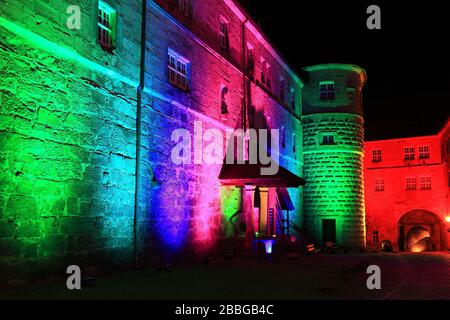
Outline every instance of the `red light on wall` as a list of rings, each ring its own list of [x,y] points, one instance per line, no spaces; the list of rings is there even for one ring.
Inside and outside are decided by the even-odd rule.
[[[445,218],[446,222],[450,223],[450,216],[448,216]]]

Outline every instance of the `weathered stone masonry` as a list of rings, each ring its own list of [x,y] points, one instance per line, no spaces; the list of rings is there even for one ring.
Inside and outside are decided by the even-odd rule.
[[[0,1],[1,18],[17,23],[34,34],[22,38],[4,27],[0,27],[0,43],[2,79],[0,86],[0,256],[1,280],[40,274],[61,273],[63,265],[76,264],[88,267],[93,266],[129,263],[131,253],[134,179],[136,90],[131,86],[94,71],[88,66],[65,58],[62,52],[48,52],[33,45],[40,40],[32,35],[39,35],[61,46],[72,48],[81,56],[132,79],[136,78],[135,70],[139,65],[138,55],[140,24],[131,17],[139,14],[140,6],[121,5],[118,11],[123,27],[118,38],[116,55],[109,55],[96,45],[95,26],[90,20],[96,16],[96,1],[81,1],[84,28],[78,31],[71,31],[65,28],[67,1],[34,1]]]

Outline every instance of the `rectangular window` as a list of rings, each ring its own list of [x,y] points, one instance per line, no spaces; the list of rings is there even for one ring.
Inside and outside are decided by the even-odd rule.
[[[431,190],[432,188],[431,177],[421,177],[420,184],[420,189],[423,190]]]
[[[271,73],[271,67],[267,62],[266,65],[266,84],[267,88],[271,89],[271,78],[272,80]]]
[[[429,159],[430,157],[429,147],[427,146],[422,146],[420,147],[419,148],[419,159]]]
[[[291,108],[295,111],[296,109],[296,92],[294,88],[292,86],[290,89]]]
[[[382,151],[379,149],[375,149],[377,150],[372,150],[372,162],[377,163],[382,161]]]
[[[224,50],[228,51],[229,49],[229,34],[228,30],[229,22],[223,17],[221,17],[220,20],[220,32],[219,30],[220,38],[220,47]]]
[[[286,86],[285,79],[282,77],[280,77],[280,85],[279,98],[284,101],[285,99]]]
[[[385,190],[384,183],[384,179],[378,178],[379,179],[375,179],[375,191],[378,192],[383,192]]]
[[[114,49],[115,45],[116,21],[116,11],[111,7],[102,1],[98,1],[98,34],[97,36],[99,44],[106,50],[110,50]]]
[[[188,72],[189,61],[171,50],[169,50],[168,55],[168,74],[169,82],[174,85],[183,90],[187,91],[189,87],[189,83]]]
[[[250,77],[253,77],[254,75],[254,65],[255,67],[254,60],[254,49],[252,45],[248,43],[247,46],[247,71]]]
[[[296,153],[296,146],[297,140],[295,132],[294,134],[292,134],[293,151],[293,153]]]
[[[374,244],[379,244],[379,232],[377,231],[373,231],[372,236],[373,245]]]
[[[415,177],[407,177],[406,180],[406,190],[409,191],[413,191],[417,189],[417,182]]]
[[[406,161],[410,161],[415,159],[415,149],[412,147],[408,147],[404,148],[404,160]]]
[[[181,5],[180,9],[184,16],[189,17],[191,14],[191,5],[190,1],[192,0],[181,0]]]
[[[324,135],[322,138],[322,143],[320,144],[325,145],[335,145],[334,136],[330,135]]]
[[[260,60],[261,72],[261,78],[260,76],[261,83],[265,85],[266,83],[266,64],[265,59],[261,58]]]
[[[326,101],[331,100],[335,100],[335,88],[334,81],[322,81],[324,82],[320,82],[320,100]]]

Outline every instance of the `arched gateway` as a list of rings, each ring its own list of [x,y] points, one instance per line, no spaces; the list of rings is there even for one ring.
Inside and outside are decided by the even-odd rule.
[[[446,250],[446,238],[445,227],[437,215],[428,211],[422,210],[414,210],[404,214],[399,220],[398,224],[399,232],[399,237],[398,242],[400,251],[418,252],[431,251],[441,251]]]

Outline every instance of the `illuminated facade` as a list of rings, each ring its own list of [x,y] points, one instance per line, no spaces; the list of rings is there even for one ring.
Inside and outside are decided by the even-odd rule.
[[[0,1],[1,100],[0,125],[0,280],[60,272],[66,265],[77,264],[88,270],[103,266],[122,266],[160,263],[188,257],[201,257],[222,249],[228,253],[227,244],[220,245],[220,241],[242,231],[244,238],[256,235],[269,238],[280,232],[280,222],[288,209],[290,222],[300,224],[302,171],[301,136],[301,80],[283,60],[254,23],[233,1],[128,1],[84,1],[80,6],[80,29],[76,29],[76,10],[70,1],[59,1],[53,6],[43,1],[17,1]],[[200,122],[203,130],[214,128],[223,134],[227,129],[280,129],[282,142],[279,151],[281,170],[273,179],[257,180],[257,174],[244,181],[234,181],[233,171],[223,170],[223,164],[174,164],[170,156],[175,144],[171,136],[175,129],[185,128],[196,140],[194,128]],[[252,223],[262,215],[261,223]]]
[[[314,66],[305,68],[306,74],[304,78],[306,83],[303,92],[303,135],[304,177],[307,182],[304,188],[304,220],[305,232],[310,235],[319,243],[335,243],[348,248],[365,250],[365,220],[363,178],[364,134],[364,126],[362,104],[362,90],[366,80],[366,72],[359,67],[347,65],[332,64]]]
[[[80,5],[80,29],[68,27],[75,24],[70,1],[58,1],[53,8],[44,1],[0,0],[0,44],[2,77],[0,87],[0,281],[13,278],[60,273],[63,267],[76,264],[87,270],[105,266],[152,265],[180,259],[232,253],[239,249],[250,249],[255,237],[270,254],[273,243],[291,234],[308,233],[316,243],[332,242],[354,249],[365,247],[364,199],[362,175],[363,133],[361,93],[366,77],[365,72],[356,66],[334,64],[305,68],[307,77],[303,80],[288,66],[248,15],[233,0],[174,0],[142,1],[88,0]],[[172,152],[177,143],[171,134],[184,128],[195,141],[206,142],[203,133],[212,128],[224,137],[227,129],[279,129],[279,172],[272,177],[260,176],[260,164],[230,165],[187,162],[180,165],[173,162]],[[225,150],[228,144],[213,142]],[[191,161],[199,156],[194,149]]]
[[[436,135],[366,142],[366,153],[364,169],[365,181],[366,217],[367,231],[367,243],[370,248],[378,248],[383,240],[390,240],[401,251],[446,251],[450,246],[449,232],[450,228],[450,203],[449,199],[450,181],[450,121]]]

